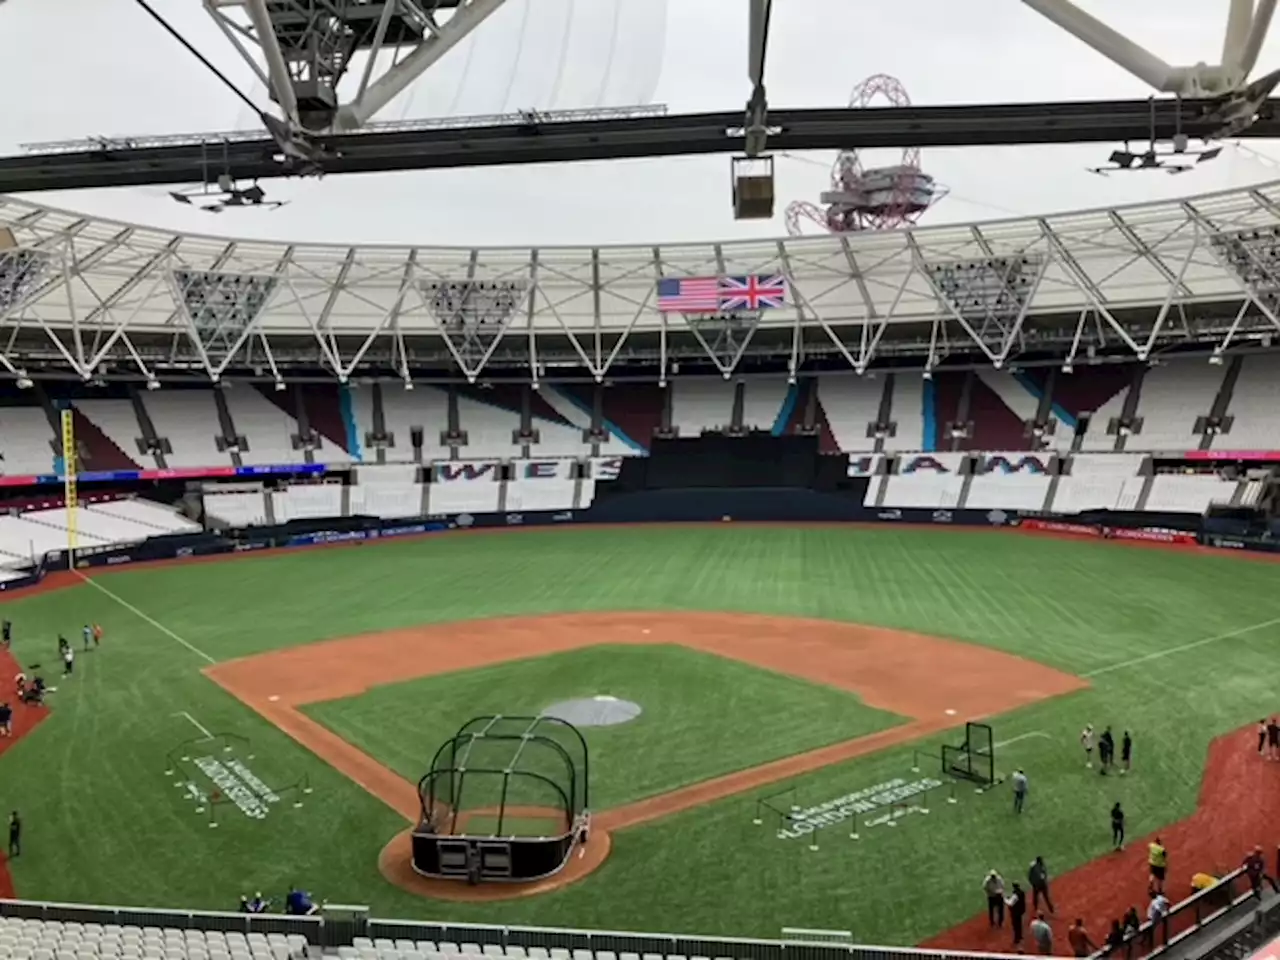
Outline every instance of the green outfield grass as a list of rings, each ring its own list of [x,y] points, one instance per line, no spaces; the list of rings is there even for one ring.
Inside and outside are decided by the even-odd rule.
[[[851,694],[679,646],[663,645],[650,647],[602,646],[378,687],[358,697],[309,705],[303,711],[413,782],[428,770],[432,755],[468,718],[486,715],[536,715],[555,702],[606,693],[639,704],[644,712],[635,720],[612,727],[583,728],[590,752],[592,809],[604,809],[723,774],[887,728],[902,719],[867,707]]]
[[[233,908],[239,894],[300,883],[332,901],[369,903],[375,914],[775,936],[783,925],[853,929],[860,940],[910,944],[977,911],[980,875],[992,865],[1015,875],[1038,853],[1059,873],[1107,850],[1106,807],[1122,798],[1134,836],[1191,812],[1209,739],[1280,708],[1273,672],[1280,645],[1280,569],[1233,556],[1176,554],[986,532],[759,528],[728,526],[481,534],[114,572],[100,582],[146,619],[91,586],[5,602],[22,662],[54,663],[57,631],[75,637],[86,619],[105,625],[104,648],[79,657],[76,678],[58,684],[52,717],[0,760],[0,808],[24,811],[27,843],[13,870],[20,894],[36,898]],[[1031,811],[1019,822],[1005,815],[1006,795],[975,796],[852,841],[841,826],[822,830],[818,852],[752,825],[753,801],[743,796],[617,835],[611,860],[590,880],[549,897],[467,908],[424,903],[385,884],[376,871],[376,853],[404,821],[205,680],[199,669],[217,661],[325,638],[430,622],[561,610],[740,610],[861,622],[949,636],[1013,652],[1092,679],[1093,689],[995,720],[997,740],[1038,733],[1005,749],[1002,765],[1023,764],[1032,780]],[[255,772],[265,779],[307,775],[314,789],[300,810],[282,804],[261,821],[228,816],[212,831],[164,774],[167,752],[199,733],[183,712],[211,731],[249,738]],[[801,778],[796,802],[811,805],[909,772],[910,749],[897,749]],[[1122,782],[1080,770],[1075,737],[1086,720],[1135,730],[1137,770]],[[741,722],[768,740],[773,726],[750,712]]]

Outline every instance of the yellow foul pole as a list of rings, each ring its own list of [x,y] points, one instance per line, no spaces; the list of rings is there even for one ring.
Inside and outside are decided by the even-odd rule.
[[[61,430],[64,478],[64,496],[67,513],[68,547],[68,569],[75,570],[75,557],[78,546],[78,512],[77,479],[78,468],[73,415],[69,407],[61,411]]]

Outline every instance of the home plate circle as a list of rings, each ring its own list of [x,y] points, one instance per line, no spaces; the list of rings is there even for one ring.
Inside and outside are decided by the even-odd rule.
[[[579,727],[597,727],[617,725],[633,720],[642,713],[642,708],[636,703],[608,695],[598,695],[592,697],[567,700],[553,704],[542,711],[542,715],[550,718],[562,720]]]

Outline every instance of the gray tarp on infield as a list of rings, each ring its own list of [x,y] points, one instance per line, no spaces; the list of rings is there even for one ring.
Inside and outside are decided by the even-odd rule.
[[[568,700],[555,703],[541,712],[545,716],[565,721],[578,727],[597,727],[617,725],[634,719],[642,713],[642,709],[638,704],[606,695],[600,695],[592,697]]]

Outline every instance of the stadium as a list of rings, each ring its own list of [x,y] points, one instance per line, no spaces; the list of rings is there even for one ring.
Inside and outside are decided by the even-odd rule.
[[[0,805],[11,831],[0,865],[0,960],[732,960],[943,959],[987,955],[1247,957],[1280,932],[1280,775],[1277,567],[1280,513],[1280,180],[1061,213],[947,224],[926,220],[941,187],[920,166],[918,151],[880,166],[844,151],[821,201],[787,211],[819,232],[707,242],[460,246],[333,243],[208,234],[76,211],[9,177],[99,177],[106,147],[0,159]],[[361,126],[360,98],[320,122],[324,97],[276,99],[309,130]],[[748,147],[732,168],[739,219],[761,202],[760,153]],[[1050,948],[1031,927],[1041,908],[1027,865],[1048,864]],[[991,871],[1027,933],[988,918]],[[914,109],[879,75],[855,99],[889,91],[886,115]],[[161,155],[114,164],[168,183]],[[404,25],[386,13],[376,44]]]

